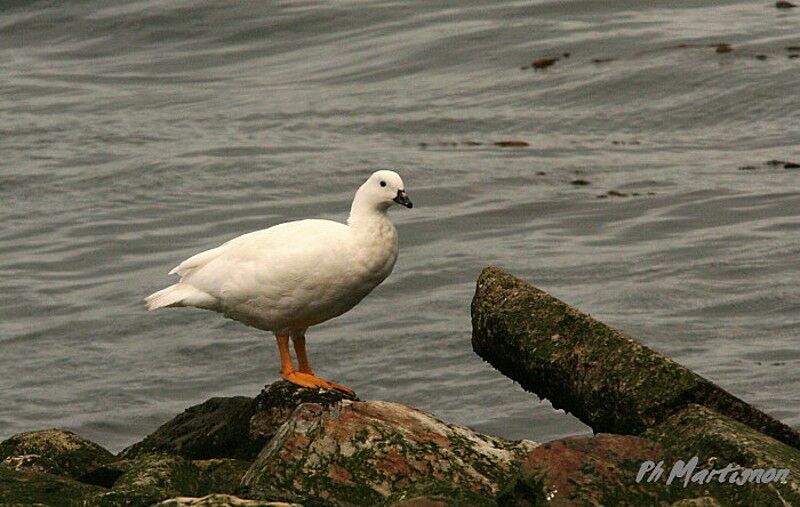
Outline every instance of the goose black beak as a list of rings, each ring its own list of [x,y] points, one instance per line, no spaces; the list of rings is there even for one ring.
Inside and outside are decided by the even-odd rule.
[[[404,190],[398,190],[397,195],[393,200],[395,202],[404,206],[408,208],[412,208],[413,204],[408,197]]]

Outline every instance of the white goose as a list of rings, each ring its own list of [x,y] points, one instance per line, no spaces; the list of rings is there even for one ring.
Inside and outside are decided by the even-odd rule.
[[[152,294],[145,299],[148,309],[190,306],[219,312],[230,318],[261,330],[274,332],[280,353],[282,378],[303,387],[338,389],[352,394],[349,388],[313,375],[305,349],[305,333],[307,328],[345,313],[356,305],[391,273],[398,254],[398,238],[396,228],[387,216],[387,209],[395,203],[412,208],[400,176],[392,171],[382,170],[375,173],[356,191],[346,225],[335,221],[315,219],[288,222],[237,237],[220,246],[192,256],[169,272],[181,276],[180,282]],[[299,370],[294,369],[288,346],[291,338],[296,353]]]

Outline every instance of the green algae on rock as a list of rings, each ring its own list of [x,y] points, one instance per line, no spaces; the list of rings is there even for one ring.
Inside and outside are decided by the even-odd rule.
[[[784,501],[792,505],[800,505],[800,450],[780,442],[741,423],[705,407],[692,404],[648,431],[642,435],[659,442],[673,450],[674,454],[686,460],[698,455],[704,464],[700,468],[721,469],[729,464],[738,467],[756,469],[789,469],[787,482],[775,482],[768,485],[751,483],[753,488],[745,488],[727,483],[722,484],[714,490],[714,495],[733,504],[746,504],[758,499],[765,505],[771,503],[779,505]]]
[[[183,496],[194,496],[198,494],[201,486],[201,470],[190,461],[178,456],[163,454],[146,454],[138,457],[135,463],[117,479],[112,489],[98,494],[87,499],[89,505],[110,505],[143,506],[150,505],[172,497]]]
[[[308,500],[323,503],[362,505],[385,504],[390,497],[400,501],[404,490],[422,482],[435,483],[427,486],[428,492],[435,490],[435,484],[448,491],[463,490],[465,497],[490,501],[504,484],[515,474],[518,460],[537,445],[529,441],[512,442],[476,433],[465,427],[445,422],[419,410],[401,404],[378,401],[362,402],[343,400],[329,407],[308,403],[300,406],[261,453],[244,478],[243,484],[249,488],[248,496],[271,499]]]
[[[707,406],[793,447],[800,448],[800,434],[781,422],[758,410],[684,367],[644,346],[632,338],[596,320],[561,301],[497,268],[489,267],[481,272],[471,307],[473,329],[472,342],[474,351],[504,374],[521,384],[523,388],[551,401],[554,407],[567,410],[598,432],[638,435],[692,403]]]
[[[26,468],[26,463],[31,470],[49,472],[60,475],[76,478],[99,466],[115,459],[111,453],[99,445],[81,437],[73,432],[56,429],[20,433],[15,435],[0,443],[0,461],[15,468]]]
[[[314,403],[326,407],[333,405],[342,400],[360,401],[357,397],[338,390],[304,388],[286,381],[278,381],[264,388],[253,402],[253,415],[250,420],[249,430],[252,438],[267,442],[275,435],[280,427],[292,414],[297,407],[304,403]]]
[[[200,483],[197,494],[201,495],[214,493],[223,494],[234,494],[241,488],[241,481],[244,475],[253,463],[251,461],[231,459],[211,459],[207,460],[196,460],[192,462],[200,471]]]
[[[101,488],[81,483],[71,479],[50,474],[23,470],[14,470],[0,465],[0,505],[18,505],[22,506],[35,505],[82,505],[81,498],[101,490]]]
[[[132,445],[122,451],[121,458],[135,458],[146,453],[166,453],[178,455],[188,459],[233,458],[249,459],[257,454],[264,442],[254,442],[249,437],[249,421],[253,414],[253,399],[245,396],[238,396],[229,398],[212,398],[201,404],[189,408],[161,426],[142,441]]]

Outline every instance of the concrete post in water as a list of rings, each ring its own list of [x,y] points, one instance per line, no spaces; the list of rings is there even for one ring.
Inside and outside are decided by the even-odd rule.
[[[705,406],[793,447],[800,448],[800,434],[781,422],[758,410],[684,367],[644,346],[632,338],[600,322],[559,300],[495,267],[487,267],[480,275],[472,304],[473,346],[474,351],[505,375],[520,383],[523,388],[551,401],[554,407],[570,412],[597,432],[603,432],[638,435],[692,403]]]

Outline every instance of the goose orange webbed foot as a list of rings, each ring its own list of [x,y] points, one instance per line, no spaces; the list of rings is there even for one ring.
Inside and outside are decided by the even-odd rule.
[[[335,389],[343,392],[349,395],[353,396],[354,392],[349,388],[340,384],[335,383],[328,380],[317,377],[314,375],[297,371],[294,371],[282,374],[283,379],[296,385],[309,388],[314,388]]]

